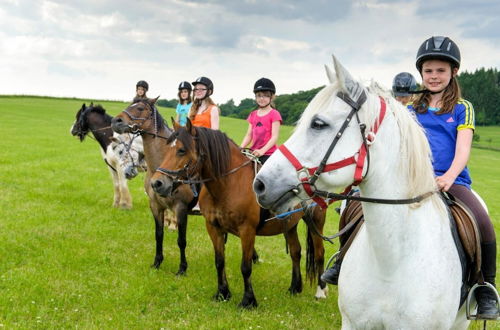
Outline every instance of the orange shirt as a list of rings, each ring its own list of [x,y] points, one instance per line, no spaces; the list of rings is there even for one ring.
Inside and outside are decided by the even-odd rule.
[[[209,128],[211,128],[211,112],[213,105],[211,105],[200,114],[195,115],[194,119],[192,121],[193,126],[199,126]]]

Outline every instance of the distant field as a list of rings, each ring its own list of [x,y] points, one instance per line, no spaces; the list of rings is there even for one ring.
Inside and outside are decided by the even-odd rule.
[[[500,151],[500,126],[477,126],[476,129],[476,134],[479,134],[480,140],[474,143],[475,146],[490,148],[494,148]]]
[[[339,329],[341,321],[337,305],[337,287],[330,285],[330,296],[324,302],[313,299],[315,288],[305,284],[303,293],[292,298],[286,291],[290,283],[291,261],[285,250],[284,237],[257,237],[256,248],[264,262],[254,266],[252,277],[255,293],[260,305],[256,310],[243,311],[236,308],[244,293],[240,269],[240,244],[237,238],[230,236],[226,247],[228,279],[234,297],[227,303],[217,303],[210,300],[216,289],[216,275],[212,248],[202,217],[190,217],[187,242],[188,276],[180,278],[175,277],[179,259],[175,232],[165,232],[165,260],[158,271],[150,268],[154,255],[154,226],[143,189],[142,175],[128,183],[135,203],[131,211],[112,209],[112,184],[95,141],[87,138],[82,144],[68,133],[75,115],[84,100],[25,97],[0,97],[0,328],[41,329],[77,328],[90,329],[213,329]],[[474,187],[487,202],[496,230],[500,229],[500,166],[500,152],[473,149],[470,165],[475,182]],[[221,118],[221,128],[239,144],[246,131],[247,123],[241,119]],[[122,102],[102,101],[103,105],[112,116],[124,109],[126,104]],[[336,233],[338,217],[330,208],[325,233]],[[284,141],[291,131],[292,127],[282,127],[280,141]],[[161,108],[161,113],[166,119],[174,115],[174,110]],[[327,258],[339,247],[326,244]],[[304,252],[305,229],[302,223],[299,229]],[[478,128],[479,133],[494,136],[494,130],[488,131]],[[472,328],[480,328],[480,324],[473,324]]]

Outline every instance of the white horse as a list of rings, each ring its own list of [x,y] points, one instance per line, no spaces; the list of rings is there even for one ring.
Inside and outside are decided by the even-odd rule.
[[[137,176],[139,172],[145,172],[147,169],[147,165],[145,161],[142,137],[139,135],[133,135],[128,133],[120,134],[115,132],[112,139],[111,146],[120,166],[124,173],[126,178],[130,180]]]
[[[147,166],[144,154],[143,140],[141,135],[135,135],[128,133],[119,134],[114,132],[111,144],[108,148],[108,150],[112,150],[121,172],[125,175],[126,179],[130,180],[136,177],[138,173],[147,171]],[[173,231],[177,230],[177,220],[174,212],[167,208],[164,213],[164,225]]]
[[[358,185],[362,197],[393,199],[410,199],[416,196],[426,196],[420,203],[391,205],[363,202],[364,224],[344,258],[339,280],[339,307],[341,312],[343,329],[464,329],[468,326],[464,307],[459,309],[462,272],[458,253],[452,237],[448,215],[444,204],[437,194],[429,193],[437,190],[430,158],[430,149],[423,130],[406,109],[390,96],[385,94],[374,85],[368,90],[352,78],[345,68],[334,58],[335,74],[327,66],[327,74],[331,83],[318,93],[305,110],[293,134],[284,144],[284,148],[274,153],[257,175],[253,186],[261,206],[280,212],[288,210],[300,200],[309,198],[308,189],[333,192],[350,185],[363,174],[363,180]],[[307,180],[326,153],[335,138],[336,144],[326,160],[325,171],[317,178],[313,187],[307,186]],[[369,155],[364,159],[362,146],[365,139]],[[342,134],[337,134],[345,122],[346,127]],[[352,111],[352,120],[345,120]],[[287,151],[294,156],[285,156]]]

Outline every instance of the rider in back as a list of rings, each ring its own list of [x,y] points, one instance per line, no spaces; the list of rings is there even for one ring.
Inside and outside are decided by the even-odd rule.
[[[495,285],[496,267],[496,237],[492,223],[487,213],[471,190],[471,179],[467,165],[470,154],[474,128],[474,109],[470,102],[462,98],[457,78],[461,58],[458,46],[449,37],[435,36],[424,41],[417,52],[416,66],[422,77],[423,92],[408,108],[416,114],[416,118],[426,131],[432,154],[437,186],[441,191],[448,192],[468,206],[476,219],[481,237],[482,264],[481,269],[485,281]],[[479,287],[476,291],[476,297],[478,304],[477,317],[483,319],[497,319],[499,315],[494,292],[486,287]]]
[[[413,92],[417,89],[417,84],[415,78],[410,73],[406,72],[401,72],[394,77],[392,87],[393,94],[397,101],[401,102],[405,106],[411,101]]]
[[[258,106],[258,108],[250,113],[247,119],[249,125],[245,136],[240,146],[241,148],[245,148],[251,143],[252,154],[257,157],[262,164],[266,161],[277,148],[276,144],[278,139],[280,126],[282,121],[281,115],[275,108],[273,103],[276,92],[275,84],[268,78],[261,78],[255,82],[253,91],[255,95],[255,100]]]

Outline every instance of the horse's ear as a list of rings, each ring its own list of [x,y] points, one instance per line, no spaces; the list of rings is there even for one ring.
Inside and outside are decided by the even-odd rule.
[[[186,128],[189,133],[193,136],[197,135],[196,134],[196,131],[194,126],[193,126],[191,121],[188,117],[187,119]]]
[[[152,106],[153,105],[156,104],[156,103],[158,100],[160,96],[155,97],[157,98],[153,98],[148,100]]]
[[[171,119],[172,125],[175,131],[176,131],[181,127],[173,117],[171,117]]]
[[[331,69],[329,66],[325,65],[325,68],[328,79],[331,85],[332,84],[335,82],[336,78],[335,74]]]
[[[82,110],[84,110],[86,108],[86,104],[84,102],[81,109]]]
[[[347,69],[343,67],[336,57],[332,55],[335,69],[337,78],[341,85],[343,90],[346,91],[353,100],[358,101],[359,97],[364,90],[361,84],[354,79],[347,70]]]
[[[93,102],[91,102],[89,106],[89,107],[93,107]]]

